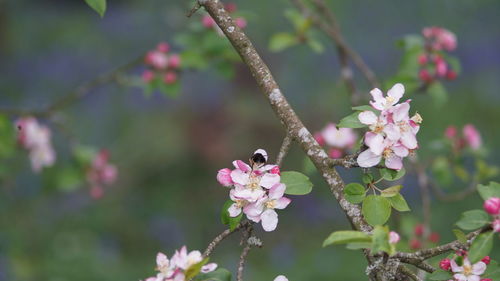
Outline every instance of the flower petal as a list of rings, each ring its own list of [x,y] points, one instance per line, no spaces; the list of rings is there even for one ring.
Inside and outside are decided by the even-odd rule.
[[[275,210],[276,209],[282,209],[286,208],[291,201],[292,200],[286,197],[282,197],[276,200]]]
[[[382,135],[378,134],[373,137],[369,138],[368,141],[365,141],[366,144],[374,154],[379,155],[381,155],[385,148],[384,139]]]
[[[358,116],[359,121],[364,124],[367,125],[377,124],[378,119],[377,115],[374,112],[370,111],[362,111]],[[326,137],[325,138],[326,140]]]
[[[230,174],[232,181],[238,184],[245,185],[247,185],[249,182],[249,174],[246,173],[239,169],[236,169],[230,172],[232,173]]]
[[[398,156],[394,155],[391,156],[385,159],[385,163],[386,167],[392,169],[396,170],[400,170],[403,166],[402,162],[402,158]]]
[[[240,207],[238,207],[236,203],[234,203],[228,208],[228,212],[231,218],[232,217],[236,217],[241,214],[241,210],[242,211]]]
[[[403,95],[405,91],[405,90],[404,86],[400,83],[398,83],[394,85],[387,93],[388,96],[393,98],[394,99],[392,103],[391,104],[393,105],[397,103],[401,98]]]
[[[242,161],[240,160],[235,160],[234,162],[233,160],[233,165],[236,169],[240,169],[242,171],[246,173],[251,171],[251,167]]]
[[[260,181],[260,186],[265,187],[263,188],[269,189],[275,185],[276,184],[280,182],[280,175],[276,174],[267,173],[263,175]]]
[[[218,267],[216,263],[209,263],[207,264],[203,266],[202,265],[201,271],[202,273],[206,273],[214,271],[217,267]]]
[[[274,185],[269,191],[269,199],[277,199],[282,198],[286,189],[286,185],[281,183]]]
[[[273,210],[272,209],[268,209],[261,214],[262,226],[265,231],[269,232],[275,230],[277,226],[278,222],[278,217],[277,213]]]
[[[394,122],[407,121],[408,121],[409,117],[409,112],[410,106],[408,102],[404,102],[404,103],[396,105],[393,110],[393,114],[392,119],[393,117]]]
[[[372,152],[372,151],[368,149],[360,153],[360,154],[357,159],[357,162],[360,167],[368,168],[366,167],[372,167],[378,164],[380,161],[382,157],[381,155],[377,155]]]
[[[482,275],[485,271],[487,267],[487,266],[484,262],[480,261],[481,262],[478,262],[472,266],[472,273],[476,275]]]
[[[399,140],[401,136],[399,127],[397,125],[393,124],[387,124],[384,128],[384,132],[390,140],[395,141]]]
[[[401,143],[406,147],[409,149],[416,149],[418,145],[416,137],[414,133],[409,131],[405,132],[404,131],[401,137]]]

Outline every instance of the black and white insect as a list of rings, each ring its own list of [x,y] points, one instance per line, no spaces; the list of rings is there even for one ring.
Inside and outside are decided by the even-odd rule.
[[[268,157],[267,153],[265,150],[261,149],[257,149],[250,158],[249,161],[252,170],[256,170],[263,166],[267,163]]]

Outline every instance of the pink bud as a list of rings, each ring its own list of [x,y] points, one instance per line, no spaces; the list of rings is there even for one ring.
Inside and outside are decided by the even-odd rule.
[[[232,185],[235,183],[232,181],[231,174],[231,170],[227,168],[226,168],[219,170],[217,175],[217,179],[220,184],[227,187]]]
[[[279,166],[276,166],[274,167],[270,170],[271,175],[272,174],[276,174],[280,175],[280,170]]]
[[[496,197],[493,197],[486,200],[483,205],[484,210],[491,215],[498,215],[500,212],[500,198]]]
[[[485,263],[487,265],[491,262],[491,258],[489,256],[485,256],[481,261]]]
[[[429,238],[428,238],[430,242],[434,243],[438,243],[440,239],[440,235],[438,233],[434,232],[432,232],[429,236]]]
[[[494,232],[500,232],[500,219],[497,219],[493,221],[492,226]]]
[[[493,281],[493,279],[489,278],[482,278],[484,279],[480,279],[480,281]]]
[[[449,80],[455,80],[457,76],[457,73],[456,72],[452,70],[448,70],[448,72],[446,74],[446,79]]]
[[[427,64],[428,61],[427,56],[426,54],[421,54],[418,58],[418,63],[421,65],[423,65]]]
[[[93,199],[98,199],[102,198],[104,193],[103,189],[99,186],[92,186],[90,190],[90,194]]]
[[[180,66],[181,60],[180,56],[177,54],[171,54],[173,55],[169,56],[169,65],[167,65],[171,68],[178,68]]]
[[[154,72],[150,70],[145,70],[142,74],[142,80],[146,83],[147,83],[151,82],[154,78]]]
[[[315,134],[314,132],[314,137],[316,141],[317,141],[320,146],[324,146],[325,145],[325,141],[321,133],[322,132],[316,132]]]
[[[453,140],[456,137],[457,133],[457,128],[454,126],[448,126],[446,129],[444,134],[446,138],[451,139],[449,140]]]
[[[398,243],[400,239],[400,237],[398,233],[393,231],[392,230],[389,234],[389,243],[394,244]]]
[[[168,71],[164,76],[164,80],[165,84],[172,84],[176,82],[177,80],[177,75],[176,73],[172,71]]]
[[[224,5],[224,7],[227,11],[228,13],[232,13],[236,11],[237,9],[237,5],[234,3],[228,3]]]
[[[410,239],[410,248],[413,249],[419,249],[423,246],[422,245],[420,241],[416,239],[412,239],[411,241]]]
[[[157,50],[161,52],[166,53],[170,50],[170,46],[169,44],[165,42],[162,42],[157,45]]]
[[[445,77],[447,73],[448,67],[446,63],[444,60],[440,60],[440,61],[436,63],[436,72],[437,76],[441,77]]]
[[[419,78],[425,83],[431,83],[433,81],[433,77],[429,74],[428,70],[424,69],[421,69],[419,73]]]
[[[328,155],[332,158],[336,159],[337,158],[341,158],[343,155],[343,151],[339,149],[333,148],[331,148],[328,153]]]
[[[446,258],[442,260],[441,260],[439,264],[439,267],[444,270],[446,271],[450,270],[451,266],[451,262],[450,259]]]
[[[245,19],[241,17],[235,19],[235,23],[239,28],[243,29],[247,26],[247,22],[246,19]]]
[[[463,134],[468,145],[474,150],[476,150],[480,148],[482,144],[482,141],[481,136],[479,132],[474,125],[470,124],[468,124],[464,126],[463,130]]]
[[[459,249],[459,250],[456,251],[456,255],[465,257],[466,255],[467,257],[467,252],[464,250]]]
[[[424,231],[424,225],[422,224],[417,224],[415,227],[414,231],[415,235],[420,237],[421,236],[423,235]]]
[[[209,28],[211,28],[215,26],[215,22],[211,16],[209,15],[204,15],[202,19],[202,23],[204,27]]]

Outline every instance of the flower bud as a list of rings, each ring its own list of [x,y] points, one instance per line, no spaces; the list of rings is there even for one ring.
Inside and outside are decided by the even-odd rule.
[[[448,126],[446,129],[444,134],[446,138],[450,139],[451,140],[455,138],[457,134],[457,128],[454,126]]]
[[[414,232],[416,236],[422,236],[424,232],[424,226],[423,224],[419,224],[415,226]]]
[[[226,3],[228,4],[224,4],[224,8],[226,9],[228,13],[232,13],[236,11],[237,9],[237,5],[234,3]]]
[[[440,237],[439,233],[435,232],[432,232],[429,236],[429,238],[428,238],[430,242],[434,243],[438,243],[440,239]]]
[[[423,65],[427,64],[428,61],[427,56],[426,54],[421,54],[418,58],[418,63],[421,65]]]
[[[484,279],[480,279],[480,281],[493,281],[493,279],[489,278],[482,278]]]
[[[176,82],[177,80],[177,75],[176,73],[172,71],[169,71],[165,74],[164,79],[165,84],[172,84]]]
[[[146,83],[147,83],[151,82],[154,78],[154,72],[150,70],[145,70],[142,74],[142,80]]]
[[[332,148],[328,151],[328,155],[332,158],[334,159],[341,158],[343,155],[343,151],[339,149],[333,148]]]
[[[439,264],[439,267],[444,270],[446,271],[450,270],[451,266],[451,262],[450,259],[446,258],[442,260],[441,260]]]
[[[413,239],[411,240],[410,241],[410,248],[416,250],[416,249],[420,249],[422,246],[421,242],[417,239]]]
[[[428,70],[424,69],[422,69],[421,71],[420,69],[419,76],[420,80],[424,82],[429,84],[430,83],[433,81],[433,77],[429,74]]]
[[[104,192],[102,188],[103,187],[97,186],[92,186],[90,190],[90,194],[93,199],[99,199],[103,197]]]
[[[464,126],[463,130],[463,134],[466,141],[469,146],[474,150],[476,150],[480,148],[482,144],[482,141],[481,136],[479,132],[475,126],[471,124],[468,124]]]
[[[211,16],[209,15],[204,15],[202,19],[202,25],[207,28],[211,28],[215,26],[215,22]]]
[[[500,212],[500,198],[496,197],[493,197],[486,200],[483,205],[484,210],[491,215],[498,215]]]
[[[247,22],[245,18],[240,17],[235,19],[235,23],[240,29],[244,29],[247,25]]]
[[[389,243],[394,244],[398,243],[400,239],[400,237],[398,233],[393,231],[392,230],[389,234]]]
[[[450,69],[449,69],[446,74],[446,79],[449,80],[455,80],[457,76],[457,73],[454,71]]]
[[[325,145],[325,141],[321,133],[322,132],[316,132],[314,135],[315,140],[317,141],[320,146],[324,146]]]
[[[481,261],[485,263],[487,265],[490,263],[491,259],[489,256],[485,256]]]
[[[280,170],[279,166],[276,165],[276,166],[271,169],[270,172],[272,174],[276,174],[280,175]]]
[[[157,45],[157,50],[161,52],[166,53],[170,50],[170,46],[169,44],[165,42],[162,42]]]
[[[437,64],[436,62],[436,75],[440,77],[445,77],[447,73],[448,67],[446,63],[444,60],[440,60]]]
[[[500,219],[497,219],[493,221],[492,226],[494,232],[500,232]]]
[[[172,54],[169,58],[169,65],[167,65],[171,68],[178,68],[180,66],[181,60],[180,56],[177,54]]]
[[[219,170],[217,175],[217,179],[220,184],[227,187],[232,185],[235,183],[232,181],[231,174],[231,170],[227,168],[226,168]]]

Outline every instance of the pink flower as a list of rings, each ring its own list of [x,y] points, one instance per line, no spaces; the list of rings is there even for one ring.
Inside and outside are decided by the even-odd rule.
[[[170,45],[168,43],[164,42],[161,42],[158,44],[156,49],[160,52],[167,53],[170,49]]]
[[[331,148],[328,152],[329,157],[333,158],[334,159],[341,158],[343,155],[343,151],[339,149],[333,148]]]
[[[457,128],[454,126],[448,126],[446,129],[444,134],[447,139],[453,140],[457,135]]]
[[[425,229],[423,224],[417,224],[414,229],[414,231],[415,235],[420,236],[418,237],[423,236],[424,232]]]
[[[445,77],[448,71],[448,67],[446,63],[443,59],[442,59],[437,62],[436,63],[436,75],[440,77]]]
[[[398,243],[400,239],[400,238],[399,234],[396,232],[392,231],[390,232],[389,233],[389,243],[394,244]]]
[[[287,276],[281,275],[277,276],[273,281],[287,281],[289,280],[285,277]]]
[[[215,26],[216,23],[215,22],[211,16],[209,15],[204,15],[202,18],[202,22],[203,26],[207,28],[211,28]]]
[[[428,240],[433,243],[438,243],[440,239],[440,237],[439,233],[435,232],[433,232],[429,235]]]
[[[458,74],[454,71],[450,69],[449,69],[447,73],[446,74],[446,79],[448,80],[452,80],[456,79],[457,75]]]
[[[176,82],[177,80],[177,74],[175,72],[171,71],[167,71],[164,76],[164,78],[163,80],[165,84],[172,84]]]
[[[446,258],[442,260],[441,260],[439,264],[439,267],[444,270],[447,271],[451,269],[451,260],[447,258]]]
[[[500,232],[500,219],[497,219],[492,222],[492,227],[494,232]]]
[[[382,91],[377,88],[373,89],[370,93],[373,99],[370,103],[375,109],[383,111],[389,109],[394,105],[399,102],[405,91],[404,87],[401,83],[397,83],[387,92],[387,96],[384,98]]]
[[[456,36],[450,31],[440,27],[428,27],[423,29],[422,33],[427,41],[429,47],[434,50],[443,50],[452,51],[456,48],[457,44]]]
[[[16,121],[16,126],[18,129],[18,135],[17,139],[19,144],[24,148],[29,151],[29,155],[32,168],[34,172],[40,172],[45,167],[50,167],[55,163],[56,155],[51,143],[51,133],[49,128],[38,123],[36,119],[32,117],[25,117]]]
[[[235,19],[235,23],[239,28],[243,29],[247,26],[247,22],[245,18],[239,17]]]
[[[427,69],[421,69],[419,72],[419,76],[420,80],[424,82],[425,83],[429,84],[433,81],[433,77],[432,77]]]
[[[153,51],[149,51],[146,55],[145,59],[145,63],[159,70],[167,69],[168,65],[169,61],[168,62],[168,57],[165,53],[155,50]]]
[[[330,123],[321,131],[321,135],[325,143],[330,146],[341,149],[349,149],[353,147],[357,139],[357,137],[353,129],[349,128],[337,128],[335,123]]]
[[[224,4],[224,8],[226,9],[228,13],[232,13],[236,11],[237,9],[237,5],[234,3],[226,3],[228,4]]]
[[[463,130],[463,134],[466,141],[470,147],[474,150],[476,150],[480,148],[482,144],[482,141],[481,136],[479,132],[475,127],[475,126],[471,124],[468,124],[464,126]]]
[[[154,76],[155,76],[153,71],[149,70],[145,70],[142,74],[142,80],[146,83],[147,83],[151,82],[154,78]]]
[[[466,256],[463,261],[463,266],[458,266],[455,261],[456,260],[451,260],[451,269],[454,274],[453,276],[456,280],[461,281],[480,281],[480,275],[482,275],[486,269],[487,266],[484,262],[480,261],[472,265]]]
[[[323,137],[322,132],[316,132],[314,135],[315,140],[317,141],[320,146],[321,146],[325,145],[325,141]]]
[[[109,158],[109,152],[103,149],[97,153],[87,171],[86,176],[87,181],[91,187],[91,196],[97,199],[102,197],[103,189],[102,190],[103,185],[110,185],[116,181],[117,175],[117,168],[113,165],[108,162]]]
[[[483,205],[484,210],[491,215],[495,216],[496,215],[500,214],[500,198],[496,197],[493,197],[486,200]]]
[[[419,55],[418,59],[418,63],[421,65],[423,65],[427,64],[428,60],[427,56],[426,54],[423,54]]]
[[[485,263],[486,265],[490,264],[491,260],[492,259],[488,256],[485,256],[481,261]]]
[[[368,132],[365,138],[365,143],[372,143],[371,148],[364,151],[358,156],[357,161],[360,166],[366,168],[375,166],[383,159],[385,159],[385,167],[392,169],[399,170],[403,167],[402,160],[405,157],[409,155],[409,150],[401,144],[395,143],[387,139],[383,140],[382,143],[375,143],[375,137],[369,137]],[[367,142],[367,137],[374,140],[371,142],[369,141]],[[376,153],[374,151],[375,149]]]
[[[231,170],[227,168],[226,168],[219,170],[217,175],[217,179],[220,184],[227,187],[230,186],[232,186],[234,183],[231,178],[230,173],[231,175]]]
[[[173,54],[169,56],[169,62],[168,66],[171,68],[177,68],[179,67],[181,63],[181,59],[179,55],[177,54]]]

